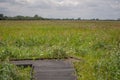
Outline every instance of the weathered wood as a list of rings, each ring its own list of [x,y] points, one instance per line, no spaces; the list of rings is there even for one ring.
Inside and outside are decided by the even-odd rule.
[[[23,61],[13,61],[11,62],[17,65],[24,65],[22,66],[29,64],[27,65],[32,65],[33,69],[34,67],[33,71],[33,73],[32,77],[33,75],[33,80],[77,80],[76,77],[74,68],[70,62],[69,61],[59,60],[36,60],[34,61],[30,60],[27,60]]]

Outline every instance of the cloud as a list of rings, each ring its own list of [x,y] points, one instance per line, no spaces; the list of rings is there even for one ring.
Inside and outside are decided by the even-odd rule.
[[[0,2],[6,2],[10,0],[8,0],[0,0]]]
[[[19,14],[24,15],[32,16],[36,14],[37,14],[44,17],[62,18],[73,18],[71,17],[75,18],[79,17],[84,18],[102,18],[100,19],[109,18],[114,18],[112,19],[119,18],[120,16],[120,0],[0,0],[0,13],[3,13],[10,16],[21,15]]]

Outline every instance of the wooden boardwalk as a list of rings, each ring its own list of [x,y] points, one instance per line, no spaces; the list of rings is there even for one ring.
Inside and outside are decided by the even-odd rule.
[[[28,65],[32,65],[33,69],[33,76],[32,74],[33,79],[31,80],[77,80],[75,73],[75,71],[73,65],[72,66],[71,62],[63,60],[37,60],[33,61],[29,60],[24,60],[26,61],[13,61],[11,62],[17,65],[26,65],[24,66]]]

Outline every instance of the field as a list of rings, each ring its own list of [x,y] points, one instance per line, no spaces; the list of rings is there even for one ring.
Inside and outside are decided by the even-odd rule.
[[[59,21],[52,20],[48,21],[0,21],[0,62],[7,61],[11,59],[34,59],[32,60],[39,58],[61,58],[72,57],[79,58],[81,62],[75,62],[73,63],[75,67],[76,71],[76,73],[78,76],[78,80],[120,80],[120,29],[120,22],[118,21]]]

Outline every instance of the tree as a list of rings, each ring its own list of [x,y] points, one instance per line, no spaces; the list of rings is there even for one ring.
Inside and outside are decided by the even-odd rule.
[[[4,19],[4,15],[2,14],[0,14],[0,20],[3,20]]]
[[[34,15],[34,18],[38,18],[39,17],[36,13],[36,15]]]
[[[120,18],[116,19],[119,21],[120,21]]]
[[[16,19],[14,20],[24,20],[24,16],[19,15],[12,18]]]
[[[77,20],[81,20],[80,16]]]
[[[36,13],[36,15],[34,15],[33,19],[38,20],[43,20],[44,18],[40,16],[39,17]]]
[[[39,19],[39,17],[36,13],[36,16],[35,14],[33,18],[35,19]]]

